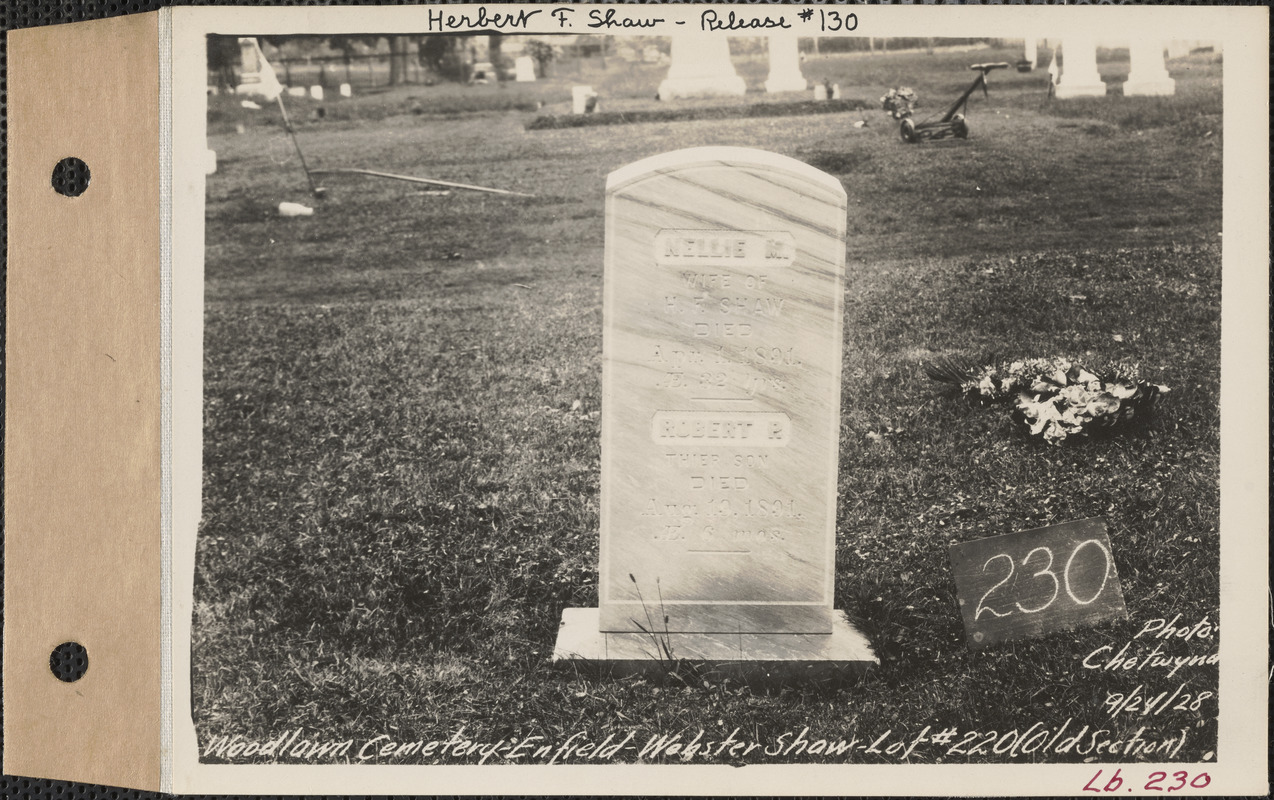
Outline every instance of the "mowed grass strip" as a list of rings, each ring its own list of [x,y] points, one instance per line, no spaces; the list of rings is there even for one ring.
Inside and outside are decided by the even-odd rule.
[[[264,126],[211,136],[222,170],[209,178],[205,350],[204,506],[197,550],[193,660],[195,714],[202,742],[224,734],[262,740],[299,726],[326,739],[445,739],[461,727],[476,741],[536,735],[555,742],[583,729],[591,737],[741,731],[758,740],[809,727],[821,738],[947,727],[991,731],[1080,720],[1125,736],[1147,721],[1104,716],[1106,693],[1130,691],[1136,680],[1079,666],[1100,645],[1122,646],[1148,618],[1217,619],[1220,222],[1219,64],[1208,63],[1179,79],[1179,98],[1144,105],[1130,124],[1119,96],[1064,107],[997,95],[970,105],[971,140],[908,147],[880,111],[855,130],[851,115],[651,124],[527,133],[528,112],[480,112],[426,120],[410,113],[305,126],[299,137],[313,166],[356,166],[537,193],[537,199],[425,193],[405,184],[333,176],[313,218],[277,218],[277,202],[305,199],[305,181],[284,140]],[[883,662],[864,682],[841,691],[802,686],[751,689],[707,677],[606,681],[553,671],[548,663],[562,607],[595,605],[598,519],[603,192],[606,173],[655,152],[710,143],[760,147],[796,157],[839,177],[851,195],[835,601],[864,628]],[[1105,516],[1131,620],[970,653],[966,648],[945,553],[951,543],[1090,516]],[[924,359],[950,352],[989,360],[1044,355],[1137,361],[1147,379],[1172,387],[1153,422],[1126,435],[1057,448],[1024,437],[1002,412],[948,396],[918,368]],[[1215,747],[1214,704],[1151,724],[1191,733],[1179,758],[1196,760]],[[1215,690],[1215,669],[1193,668],[1181,678],[1198,691]],[[912,762],[970,759],[922,745]],[[897,758],[858,752],[852,759],[887,762]]]

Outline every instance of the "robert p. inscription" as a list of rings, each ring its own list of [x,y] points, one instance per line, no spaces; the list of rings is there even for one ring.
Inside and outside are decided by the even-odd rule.
[[[765,412],[739,412],[729,413],[706,411],[683,411],[679,412],[659,411],[652,418],[652,436],[655,442],[666,444],[693,444],[707,446],[779,447],[788,444],[790,421],[786,414]],[[764,465],[764,461],[753,459],[747,465]],[[744,465],[744,460],[736,459],[735,464]]]
[[[668,615],[668,630],[676,632],[829,633],[831,628],[845,214],[844,193],[838,182],[798,161],[737,147],[670,152],[612,174],[608,189],[603,404],[600,622],[602,631],[631,632],[650,615]]]

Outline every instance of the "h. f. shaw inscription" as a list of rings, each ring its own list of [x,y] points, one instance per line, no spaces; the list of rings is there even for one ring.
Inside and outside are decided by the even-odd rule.
[[[832,629],[832,592],[846,200],[839,182],[799,162],[769,153],[733,148],[706,148],[657,156],[613,173],[608,184],[604,324],[600,621],[602,631],[633,632],[651,616],[666,614],[672,632],[829,633]]]

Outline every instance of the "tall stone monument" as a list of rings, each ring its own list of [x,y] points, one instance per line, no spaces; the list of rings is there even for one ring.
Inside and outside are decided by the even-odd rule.
[[[746,89],[745,80],[737,75],[731,61],[728,39],[722,35],[686,33],[673,36],[671,46],[671,60],[668,75],[658,88],[659,100],[716,96],[744,95]]]
[[[765,84],[766,91],[770,93],[779,92],[797,91],[804,92],[807,88],[807,82],[801,71],[798,43],[798,37],[794,34],[779,33],[768,36],[768,52],[770,72]]]
[[[716,146],[665,153],[622,168],[609,176],[606,204],[599,609],[565,609],[554,659],[604,663],[622,670],[639,670],[670,658],[689,659],[744,673],[823,676],[876,663],[868,643],[833,606],[846,210],[846,194],[837,180],[801,162],[769,152]]]
[[[1056,96],[1060,99],[1083,96],[1105,96],[1107,87],[1102,81],[1096,65],[1096,46],[1093,39],[1082,37],[1067,37],[1062,44],[1063,67],[1061,77],[1056,89]]]
[[[1128,79],[1123,85],[1124,96],[1169,96],[1175,94],[1175,82],[1169,75],[1166,68],[1163,43],[1155,39],[1135,39],[1130,44],[1130,73]]]
[[[271,102],[282,93],[284,88],[278,80],[276,74],[262,52],[258,40],[250,37],[239,37],[238,42],[241,54],[241,68],[240,81],[235,90],[236,94],[258,95]]]

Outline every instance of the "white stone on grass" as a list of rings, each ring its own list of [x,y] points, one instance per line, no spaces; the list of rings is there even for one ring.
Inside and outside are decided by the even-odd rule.
[[[672,37],[671,61],[667,77],[658,87],[658,99],[663,100],[717,96],[742,96],[746,89],[745,81],[736,73],[730,57],[728,38],[714,34],[679,34]]]
[[[533,82],[536,80],[534,59],[529,56],[520,56],[515,59],[515,78],[516,82]]]
[[[1123,85],[1124,96],[1172,96],[1175,92],[1175,82],[1168,74],[1165,63],[1163,43],[1155,39],[1137,39],[1130,44],[1130,71],[1128,79]]]
[[[772,34],[768,37],[769,75],[764,86],[768,92],[806,91],[807,82],[801,70],[797,35],[793,34]]]
[[[768,675],[778,661],[785,676],[876,663],[869,646],[833,606],[847,197],[838,180],[794,159],[768,152],[730,147],[707,147],[664,153],[621,168],[609,176],[606,192],[603,318],[599,609],[566,609],[555,660],[581,659],[634,670],[669,659],[659,642],[669,643],[676,656]]]
[[[1106,92],[1106,85],[1101,79],[1096,63],[1096,47],[1093,39],[1082,37],[1068,37],[1063,40],[1062,53],[1062,71],[1055,93],[1057,98],[1062,99],[1085,96],[1104,96]]]

